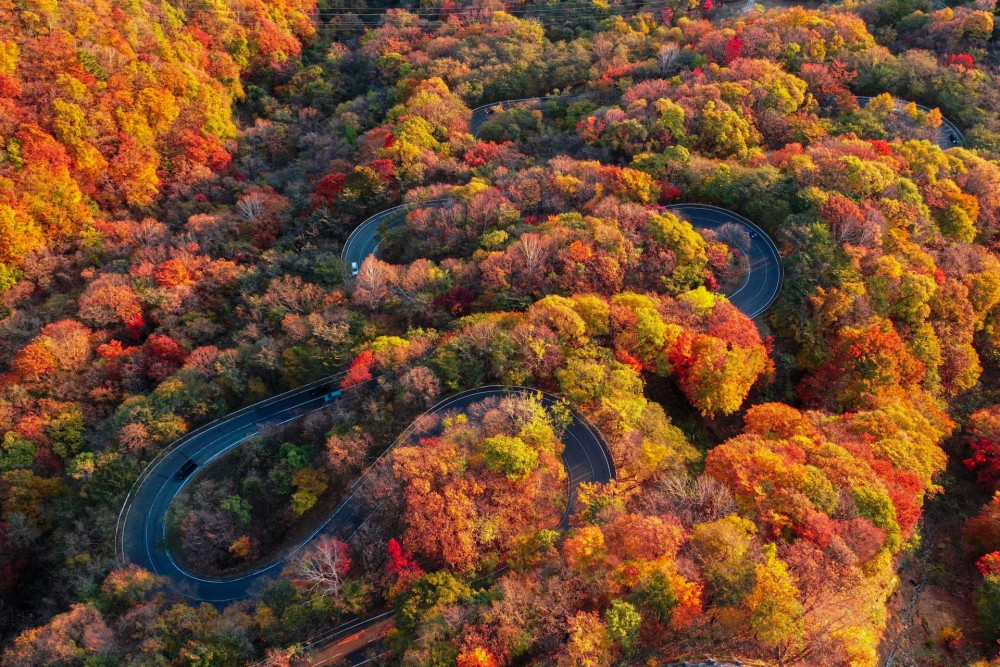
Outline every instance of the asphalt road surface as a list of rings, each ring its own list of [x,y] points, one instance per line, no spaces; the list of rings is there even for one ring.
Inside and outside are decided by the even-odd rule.
[[[544,97],[524,98],[501,101],[480,106],[474,109],[470,121],[470,130],[474,137],[478,138],[479,133],[483,125],[498,111],[511,109],[523,104],[535,104],[552,100],[565,100],[574,97],[580,96],[580,94],[568,93]]]
[[[246,596],[253,586],[280,571],[283,563],[278,562],[241,577],[226,581],[200,578],[182,568],[165,547],[165,517],[168,507],[183,487],[191,481],[206,464],[244,442],[269,424],[280,424],[299,419],[312,412],[324,408],[339,397],[340,376],[334,376],[299,388],[238,411],[189,433],[155,458],[139,478],[128,497],[119,516],[116,539],[117,556],[121,563],[133,563],[162,576],[179,592],[195,600],[214,602],[225,602]]]
[[[701,204],[675,204],[666,208],[681,214],[697,229],[714,229],[726,223],[734,223],[742,227],[750,233],[751,246],[746,254],[749,262],[749,272],[743,284],[727,297],[734,306],[749,317],[754,318],[760,315],[774,302],[780,290],[783,273],[780,256],[777,248],[770,236],[761,228],[746,218],[731,211],[713,206]]]
[[[340,398],[339,376],[321,380],[238,411],[189,433],[155,458],[137,480],[122,509],[117,526],[116,547],[120,563],[134,563],[167,579],[175,590],[192,599],[220,604],[246,597],[263,588],[303,546],[321,533],[348,540],[377,508],[373,507],[362,475],[332,515],[305,540],[278,560],[241,576],[223,579],[199,577],[180,566],[167,546],[165,514],[176,496],[207,464],[257,434],[263,425],[287,423],[322,409]],[[779,253],[770,237],[752,222],[725,209],[699,204],[680,204],[668,207],[684,215],[697,228],[714,228],[729,222],[740,224],[750,233],[752,244],[748,256],[751,268],[744,284],[729,296],[731,302],[749,317],[756,317],[774,302],[781,284],[782,272]],[[607,482],[616,477],[615,465],[599,432],[574,411],[573,420],[563,436],[563,456],[568,476],[569,501],[561,525],[566,526],[576,499],[577,490],[582,482]],[[316,665],[344,659],[357,666],[369,659],[360,657],[392,627],[391,613],[357,621],[349,633],[331,634],[321,641]],[[416,207],[444,205],[450,200],[442,199],[394,207],[370,217],[354,230],[344,245],[342,256],[348,267],[360,266],[366,257],[376,253],[381,242],[379,229],[404,225],[406,213]],[[490,386],[466,391],[442,401],[429,412],[460,411],[488,397],[538,392],[547,408],[560,399],[530,388]],[[476,135],[496,106],[507,108],[528,100],[512,100],[474,109],[471,127]],[[405,440],[411,428],[406,429],[396,443]]]
[[[342,258],[350,272],[361,266],[365,258],[376,253],[382,242],[379,233],[383,226],[390,229],[405,225],[406,214],[415,209],[442,206],[450,202],[450,199],[437,199],[416,203],[404,204],[379,212],[365,220],[352,231],[345,243],[342,250]]]
[[[329,534],[347,542],[376,509],[367,493],[366,476],[362,475],[327,521],[295,548],[285,553],[281,559],[244,575],[225,579],[201,577],[181,567],[166,543],[166,513],[173,500],[206,464],[242,443],[266,424],[279,424],[299,419],[313,411],[322,409],[340,397],[338,380],[330,379],[284,394],[269,401],[238,412],[190,435],[153,463],[138,483],[124,509],[119,524],[120,560],[136,564],[165,578],[176,591],[194,600],[221,603],[244,598],[263,588],[268,580],[277,575],[292,556],[318,534]],[[579,483],[591,481],[606,482],[615,476],[614,466],[601,435],[574,412],[574,419],[563,436],[565,465],[568,472],[571,508]],[[435,414],[450,411],[461,411],[486,398],[515,394],[540,393],[528,388],[489,386],[460,393],[441,402],[429,412]],[[557,397],[543,393],[541,400],[549,408],[558,401]],[[191,466],[190,462],[198,465],[190,474],[182,478],[182,471]],[[409,427],[396,442],[401,442],[410,432]],[[568,520],[569,506],[562,523]]]
[[[353,619],[333,629],[321,639],[321,647],[313,652],[310,662],[313,667],[320,667],[346,663],[356,667],[368,661],[382,652],[377,646],[372,646],[384,638],[394,627],[394,611],[391,610],[367,619]]]
[[[945,150],[952,147],[959,146],[964,144],[964,135],[956,125],[946,118],[942,118],[942,124],[938,130],[935,140],[939,147]],[[901,112],[910,102],[894,98],[896,111]],[[869,96],[857,96],[856,99],[861,107],[865,107],[873,98]],[[916,104],[917,108],[925,113],[930,112],[930,108],[920,104]]]

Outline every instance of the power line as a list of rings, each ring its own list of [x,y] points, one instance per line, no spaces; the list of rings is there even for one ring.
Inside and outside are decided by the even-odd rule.
[[[567,2],[560,2],[550,5],[513,7],[500,10],[465,8],[444,15],[440,10],[401,9],[405,14],[398,15],[403,19],[414,17],[418,20],[412,25],[399,27],[404,28],[431,29],[449,24],[452,18],[458,19],[459,25],[483,24],[492,19],[494,13],[500,12],[516,17],[547,19],[557,19],[576,15],[588,7]],[[330,20],[312,26],[316,33],[322,36],[331,36],[340,33],[358,32],[393,25],[395,19],[387,12],[353,11],[347,8],[336,10],[305,12],[311,19]],[[623,0],[609,8],[610,12],[605,16],[597,16],[597,7],[589,6],[594,12],[590,18],[600,20],[614,16],[621,16],[633,10],[644,11],[656,11],[670,6],[668,0]],[[173,5],[192,19],[199,13],[218,15],[231,15],[243,21],[251,12],[238,8],[224,9],[204,2]]]
[[[390,14],[365,12],[359,13],[346,11],[331,13],[313,12],[310,17],[333,20],[343,16],[345,20],[335,23],[321,23],[312,27],[319,33],[382,27],[393,24]],[[531,7],[505,10],[506,14],[517,17],[534,18],[550,18],[579,13],[581,7],[568,4],[535,8]],[[462,21],[474,20],[483,10],[465,10],[460,13],[449,14],[442,18],[422,18],[426,16],[442,15],[438,12],[431,14],[416,14],[409,11],[408,16],[415,16],[419,21],[413,25],[401,27],[430,28],[450,24],[450,16]],[[623,14],[621,10],[646,9],[653,11],[667,7],[667,0],[653,0],[649,2],[637,1],[626,1],[612,7],[608,17]],[[181,10],[188,14],[204,13],[219,15],[223,13],[216,8],[203,5],[199,7],[191,7]],[[599,19],[604,17],[596,16],[596,7],[593,18]],[[243,14],[237,10],[234,14]]]
[[[533,6],[527,5],[499,10],[464,8],[445,13],[440,10],[429,10],[398,8],[407,15],[421,17],[456,16],[482,14],[489,14],[500,12],[512,15],[574,11],[597,8],[592,5],[588,6],[567,2],[560,2],[548,5]],[[347,8],[302,12],[314,18],[334,18],[338,16],[353,16],[386,17],[391,9],[382,12],[364,11],[369,8],[361,8],[357,11]],[[176,5],[176,8],[186,13],[201,12],[217,14],[228,13],[238,15],[251,13],[240,9],[221,10],[216,6],[205,3],[200,4]],[[610,11],[621,8],[640,7],[647,4],[652,5],[664,4],[662,0],[647,2],[640,0],[625,0],[610,6]]]
[[[359,30],[365,28],[378,28],[392,25],[392,22],[375,22],[363,20],[356,20],[352,19],[344,22],[324,24],[314,27],[317,33],[340,32],[351,30]],[[447,25],[448,21],[436,20],[423,20],[420,24],[412,26],[402,26],[405,27],[412,27],[420,29],[441,27]],[[564,17],[569,18],[574,15],[568,12],[564,14],[557,12],[552,12],[539,16],[535,14],[524,14],[525,18],[557,19]],[[642,8],[651,11],[665,8],[669,5],[665,1],[655,3],[645,3]],[[599,20],[605,17],[592,17]],[[622,14],[613,14],[609,16],[619,16]]]

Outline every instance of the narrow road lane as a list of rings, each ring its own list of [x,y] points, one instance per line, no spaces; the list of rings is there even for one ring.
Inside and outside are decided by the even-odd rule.
[[[165,518],[171,502],[204,466],[259,432],[263,425],[284,423],[301,418],[341,398],[339,377],[330,377],[238,411],[188,434],[154,459],[135,484],[122,509],[117,528],[118,557],[121,563],[135,563],[167,579],[175,590],[195,600],[220,604],[246,597],[265,586],[268,580],[277,575],[293,555],[321,532],[348,540],[374,511],[363,474],[326,522],[303,542],[272,563],[239,577],[216,579],[199,577],[180,566],[167,547]],[[731,302],[750,317],[757,317],[773,303],[781,286],[782,270],[777,248],[765,231],[740,215],[717,207],[700,204],[680,204],[669,207],[687,217],[696,228],[711,229],[730,222],[740,224],[750,233],[752,244],[748,256],[750,267],[745,283],[729,296]],[[576,412],[563,437],[563,456],[569,480],[569,500],[561,525],[567,526],[581,482],[608,482],[616,477],[615,465],[600,433]],[[358,270],[365,258],[376,253],[381,242],[379,229],[404,225],[406,213],[418,207],[446,205],[450,200],[440,199],[398,206],[376,214],[360,224],[346,241],[341,255],[350,270]],[[345,658],[353,660],[391,628],[391,615],[383,614],[357,622],[355,633],[325,638],[318,665]],[[462,410],[483,399],[513,394],[540,393],[544,405],[551,408],[560,398],[531,388],[484,386],[449,397],[429,411],[434,414]],[[484,105],[473,112],[472,131],[476,135],[495,105]],[[409,426],[395,443],[404,442],[413,426]],[[530,99],[497,103],[506,108]]]
[[[957,146],[963,145],[965,140],[963,133],[953,122],[942,116],[942,124],[938,129],[936,134],[935,141],[942,150]],[[895,111],[899,113],[903,111],[909,102],[897,98],[893,98],[895,105]],[[866,106],[873,98],[869,96],[856,96],[857,101],[862,108]],[[924,105],[916,104],[917,109],[925,113],[931,112],[931,108]]]
[[[697,229],[715,229],[726,223],[735,223],[750,233],[751,248],[746,254],[749,262],[749,272],[742,286],[726,297],[739,310],[751,318],[757,317],[767,310],[777,297],[780,291],[783,275],[781,260],[777,247],[769,235],[760,227],[748,219],[734,212],[714,206],[702,204],[685,203],[668,206],[667,209],[680,213]]]
[[[182,478],[180,472],[189,461],[194,462],[198,470],[258,432],[263,425],[297,420],[341,397],[333,381],[283,395],[277,400],[238,413],[183,441],[155,464],[138,486],[121,522],[123,562],[135,563],[167,579],[176,591],[194,600],[221,603],[247,597],[280,572],[293,555],[319,534],[333,535],[347,542],[376,509],[368,492],[365,475],[359,478],[326,522],[319,526],[303,541],[276,561],[244,575],[230,578],[200,577],[181,566],[167,545],[166,514],[178,494],[198,473]],[[615,476],[614,466],[601,435],[574,412],[573,420],[564,435],[564,460],[570,479],[570,505],[563,520],[565,525],[578,484],[591,481],[606,482]],[[551,408],[559,401],[558,397],[529,388],[519,387],[485,386],[454,395],[435,406],[428,414],[463,411],[473,404],[492,397],[539,394],[545,408]],[[412,429],[412,424],[395,442],[404,442]]]
[[[356,272],[368,256],[376,254],[382,242],[379,233],[383,225],[390,229],[403,226],[406,220],[406,216],[410,211],[420,208],[440,207],[448,204],[452,199],[435,199],[421,202],[403,204],[380,212],[366,219],[357,227],[351,233],[343,246],[341,255],[350,272]]]

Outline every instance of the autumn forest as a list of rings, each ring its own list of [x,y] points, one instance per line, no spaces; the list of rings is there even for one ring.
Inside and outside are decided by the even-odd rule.
[[[353,0],[0,0],[0,667],[405,665],[415,667],[750,665],[820,667],[1000,667],[1000,33],[996,0],[846,0],[839,2],[676,0],[426,0],[420,3]]]

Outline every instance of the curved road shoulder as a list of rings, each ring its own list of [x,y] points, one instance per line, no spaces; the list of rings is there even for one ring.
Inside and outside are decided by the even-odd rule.
[[[258,433],[263,425],[288,423],[322,409],[342,396],[331,381],[325,381],[238,412],[180,441],[156,462],[138,484],[127,504],[121,524],[121,561],[135,563],[168,580],[170,586],[183,595],[199,601],[223,603],[249,596],[276,576],[293,555],[321,533],[335,535],[346,542],[375,511],[365,485],[367,471],[362,474],[327,520],[316,528],[306,539],[274,561],[246,574],[229,578],[203,578],[185,569],[172,555],[167,540],[167,513],[172,502],[197,473],[187,476],[177,474],[192,461],[198,470]],[[567,523],[579,484],[585,482],[606,482],[615,477],[615,468],[606,443],[600,433],[574,410],[572,421],[563,434],[563,458],[569,481],[569,501],[563,524]],[[538,394],[547,409],[561,401],[558,397],[532,388],[489,385],[449,396],[424,414],[433,414],[466,409],[472,404],[491,397]],[[412,433],[415,421],[381,454],[380,459]]]
[[[697,229],[714,229],[724,224],[733,223],[741,226],[750,232],[751,247],[746,253],[749,263],[749,271],[743,284],[734,292],[726,296],[728,300],[739,310],[752,319],[758,317],[771,306],[779,294],[783,280],[783,269],[780,255],[777,247],[773,240],[765,230],[745,217],[727,209],[711,205],[694,203],[682,203],[666,206],[668,210],[679,212]]]
[[[383,225],[389,228],[396,228],[405,224],[406,216],[409,212],[420,208],[441,207],[453,201],[449,198],[441,198],[417,202],[406,203],[382,211],[371,216],[358,225],[350,234],[344,244],[341,255],[343,260],[353,273],[369,255],[375,255],[381,244],[379,233]]]
[[[352,487],[347,497],[309,538],[274,562],[247,574],[229,579],[204,579],[184,570],[171,556],[166,544],[165,517],[172,500],[193,477],[178,473],[193,464],[198,469],[255,435],[264,424],[285,423],[302,417],[342,397],[333,376],[242,409],[189,433],[159,454],[137,480],[124,505],[117,526],[116,551],[122,564],[130,561],[168,579],[176,590],[193,599],[221,603],[246,597],[279,572],[289,558],[321,532],[348,539],[375,512],[362,492],[367,470]],[[722,208],[701,204],[679,204],[668,207],[685,215],[696,228],[711,228],[731,221],[743,225],[751,232],[750,269],[746,282],[729,297],[731,302],[749,317],[756,317],[772,304],[781,286],[782,270],[777,247],[764,230],[742,216]],[[573,419],[563,435],[564,459],[568,477],[569,494],[563,526],[571,513],[581,482],[607,482],[616,477],[615,465],[602,435],[574,410]],[[383,225],[393,227],[405,224],[405,214],[418,207],[445,205],[448,198],[400,205],[369,217],[349,235],[341,255],[348,265],[360,266],[366,257],[376,253],[381,242],[378,234]],[[462,392],[446,399],[424,414],[463,409],[485,398],[516,393],[540,394],[544,405],[550,407],[561,399],[533,388],[490,386]],[[474,109],[471,128],[476,135],[494,107],[506,108],[524,102],[562,98],[566,95],[500,102]],[[382,457],[412,433],[413,423],[382,453]]]
[[[942,115],[942,125],[938,129],[936,142],[941,149],[945,150],[952,147],[964,145],[965,139],[964,135],[957,125]],[[901,111],[911,102],[893,97],[896,113]],[[870,96],[855,96],[859,106],[863,108],[874,98]],[[925,113],[931,112],[932,108],[914,102],[917,109]]]

